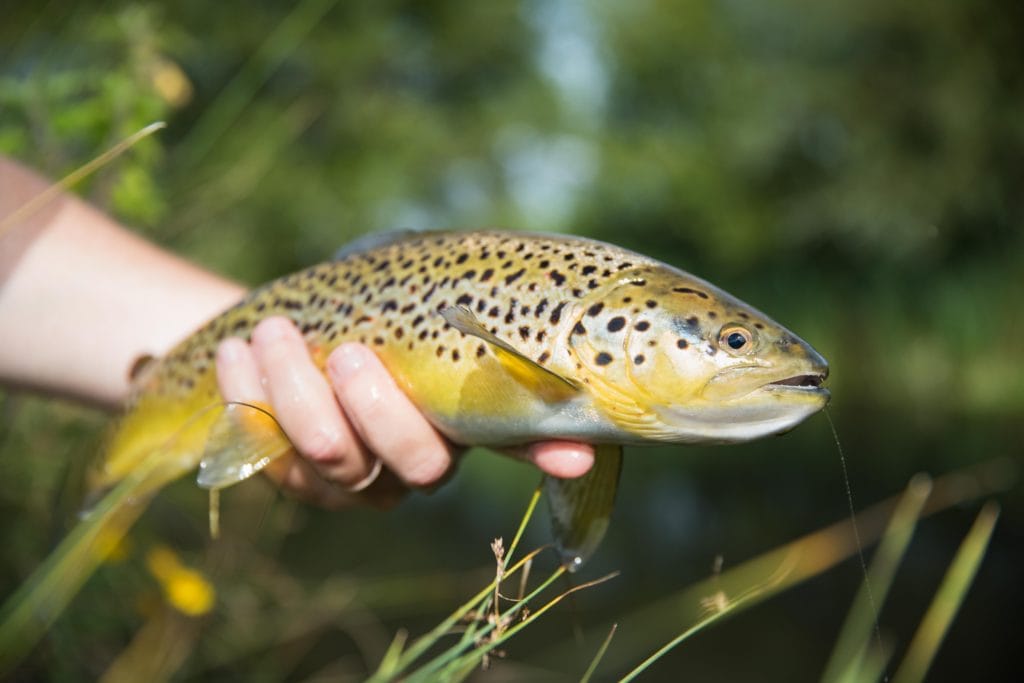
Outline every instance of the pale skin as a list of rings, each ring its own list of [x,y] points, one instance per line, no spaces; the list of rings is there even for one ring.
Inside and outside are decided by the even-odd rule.
[[[74,196],[64,195],[18,223],[0,229],[0,383],[114,408],[124,400],[129,390],[129,369],[142,354],[162,355],[181,339],[245,295],[245,288],[154,246]],[[268,476],[290,494],[329,509],[364,503],[385,508],[409,489],[431,489],[451,474],[459,449],[436,431],[397,386],[373,352],[361,344],[343,343],[328,357],[326,378],[314,365],[299,331],[285,318],[269,318],[255,327],[251,341],[228,339],[219,346],[217,357],[218,386],[226,400],[269,402],[296,452],[268,467]],[[533,444],[513,453],[554,477],[581,477],[593,463],[593,449],[583,443],[555,441]],[[48,187],[48,181],[0,156],[0,221]]]

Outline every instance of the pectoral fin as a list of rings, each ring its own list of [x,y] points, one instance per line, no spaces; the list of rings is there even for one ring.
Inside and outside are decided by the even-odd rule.
[[[200,487],[213,490],[221,489],[244,480],[261,470],[276,458],[288,452],[292,448],[267,405],[234,402],[228,404],[210,430],[196,480]]]
[[[508,343],[486,329],[470,310],[461,306],[452,306],[439,311],[445,320],[454,328],[466,334],[474,336],[486,342],[504,367],[520,382],[549,401],[569,399],[579,391],[579,385],[572,380],[564,377],[544,367],[523,354]]]
[[[622,465],[622,447],[615,445],[603,445],[596,448],[594,465],[588,473],[576,479],[560,479],[548,477],[545,484],[556,545],[564,563],[570,571],[575,571],[592,555],[602,540],[610,520]]]

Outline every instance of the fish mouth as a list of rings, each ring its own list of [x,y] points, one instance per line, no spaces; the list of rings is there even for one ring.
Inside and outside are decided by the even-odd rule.
[[[769,386],[806,387],[817,389],[823,389],[822,385],[826,377],[824,374],[802,374],[769,383]]]
[[[798,394],[829,400],[830,394],[829,390],[823,385],[828,376],[828,369],[818,372],[802,373],[771,382],[762,387],[769,392],[779,394],[784,393],[795,397]]]

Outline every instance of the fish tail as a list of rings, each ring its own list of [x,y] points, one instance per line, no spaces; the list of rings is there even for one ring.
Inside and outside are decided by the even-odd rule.
[[[160,467],[160,454],[154,453],[142,465],[112,488],[86,515],[34,573],[0,608],[0,677],[10,670],[36,643],[90,576],[117,546],[144,510],[157,489],[170,479],[166,467]]]

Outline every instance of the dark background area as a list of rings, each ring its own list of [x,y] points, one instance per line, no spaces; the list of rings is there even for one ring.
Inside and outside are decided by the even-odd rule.
[[[0,27],[0,150],[56,179],[154,119],[169,127],[79,186],[83,195],[150,238],[219,272],[255,284],[327,258],[338,246],[365,232],[404,228],[505,228],[576,233],[637,249],[711,280],[795,330],[830,359],[833,418],[845,452],[857,507],[897,494],[916,471],[939,476],[1004,457],[1019,464],[1024,431],[1024,5],[1004,0],[973,2],[582,2],[218,2],[145,3],[112,1],[9,6]],[[248,484],[225,495],[225,541],[212,545],[205,536],[205,498],[187,481],[172,487],[147,515],[121,561],[102,571],[27,664],[26,679],[73,680],[97,677],[138,628],[156,589],[139,558],[152,543],[166,543],[212,575],[221,599],[179,672],[180,680],[297,680],[364,675],[400,626],[421,634],[494,575],[489,540],[512,534],[537,476],[530,469],[482,451],[470,453],[454,481],[433,496],[415,496],[393,512],[327,513],[276,500],[264,484]],[[849,515],[842,467],[824,415],[785,436],[736,447],[629,449],[617,517],[587,577],[621,568],[622,577],[585,593],[518,637],[485,680],[579,677],[602,637],[578,643],[573,630],[621,619],[708,575],[718,554],[728,567]],[[0,589],[7,595],[65,531],[80,501],[77,484],[109,418],[80,407],[9,392],[3,395],[0,440]],[[646,680],[814,680],[819,676],[863,575],[854,560],[701,634],[651,668]],[[1009,478],[992,545],[929,680],[1010,680],[1021,645],[1024,496]],[[899,656],[981,504],[975,501],[922,520],[881,617],[881,633]],[[664,631],[631,635],[647,645],[624,660],[634,663],[686,626],[665,613]],[[534,524],[529,542],[547,542],[543,524]]]

